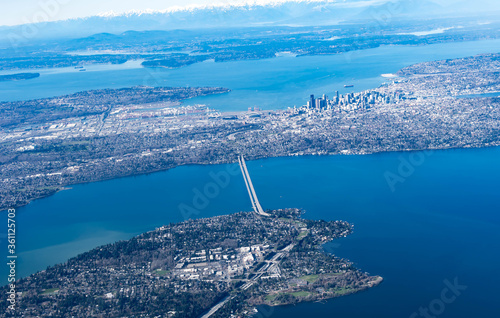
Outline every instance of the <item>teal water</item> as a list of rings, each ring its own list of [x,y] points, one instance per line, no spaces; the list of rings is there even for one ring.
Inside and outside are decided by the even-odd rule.
[[[326,250],[351,260],[361,269],[386,278],[381,285],[361,293],[328,301],[324,304],[309,303],[272,309],[272,317],[303,317],[307,314],[322,317],[408,317],[422,306],[427,306],[440,295],[445,286],[443,280],[456,280],[467,288],[455,301],[447,305],[440,317],[499,317],[500,311],[497,301],[497,287],[500,283],[497,273],[500,263],[500,202],[498,198],[500,174],[500,148],[437,151],[430,154],[416,153],[390,153],[361,156],[317,156],[268,159],[248,162],[248,167],[261,202],[265,208],[299,207],[307,210],[305,217],[313,219],[345,220],[355,224],[355,232],[350,236],[327,245]],[[100,244],[126,238],[161,225],[184,220],[178,204],[193,206],[194,188],[202,191],[207,184],[213,181],[211,174],[225,171],[234,165],[185,166],[159,173],[77,186],[19,209],[17,219],[18,226],[19,274],[26,275]],[[195,217],[205,217],[251,209],[242,177],[236,173],[230,181]],[[387,172],[398,173],[399,166],[406,161],[414,162],[412,173],[404,175],[405,182],[396,184],[392,190],[385,178]],[[6,268],[2,267],[1,276],[5,277]]]
[[[328,245],[326,249],[353,261],[362,269],[385,278],[384,284],[365,292],[329,301],[325,304],[309,303],[272,309],[272,317],[302,317],[306,315],[325,317],[406,317],[440,297],[446,279],[455,279],[469,287],[437,317],[500,317],[495,288],[500,282],[496,273],[500,263],[500,203],[498,199],[500,172],[500,148],[439,151],[425,157],[423,164],[414,167],[413,173],[391,189],[383,174],[388,171],[396,174],[402,158],[409,161],[409,153],[391,153],[366,156],[305,157],[268,159],[247,163],[260,199],[265,208],[299,207],[307,210],[305,217],[346,220],[355,224],[355,234]],[[343,84],[355,84],[354,92],[375,87],[386,80],[379,75],[394,72],[407,65],[424,61],[500,51],[500,39],[417,47],[386,47],[332,56],[286,57],[256,61],[241,61],[222,63],[206,62],[175,70],[145,70],[136,62],[119,65],[88,66],[86,72],[78,72],[71,68],[42,70],[40,79],[0,83],[0,100],[28,99],[52,96],[90,89],[140,85],[163,86],[224,86],[233,90],[229,94],[192,99],[186,103],[205,103],[222,110],[241,110],[251,106],[276,109],[302,104],[310,93],[322,94],[344,89]],[[18,209],[18,275],[25,276],[100,245],[127,238],[170,222],[183,221],[179,204],[193,205],[194,189],[201,189],[212,180],[210,173],[225,171],[230,165],[214,166],[187,166],[149,175],[76,186]],[[251,209],[242,178],[238,173],[195,217],[206,217]],[[5,227],[0,227],[0,250],[6,250]],[[4,283],[8,267],[0,266],[0,278]],[[2,211],[0,223],[5,224],[6,215]]]
[[[0,101],[49,97],[93,89],[126,87],[138,85],[159,86],[222,86],[232,90],[229,94],[196,98],[186,102],[190,104],[198,103],[206,104],[222,111],[245,110],[249,107],[258,106],[262,109],[279,109],[304,105],[310,94],[322,95],[326,93],[332,96],[336,90],[342,93],[375,88],[389,79],[381,77],[382,74],[394,73],[403,67],[416,63],[434,60],[469,56],[481,53],[500,53],[500,40],[488,40],[456,43],[449,43],[424,46],[386,46],[374,49],[357,51],[333,55],[298,57],[286,56],[270,59],[217,63],[208,61],[177,69],[147,69],[140,67],[140,62],[130,62],[123,65],[104,65],[86,66],[87,71],[83,72],[70,68],[40,70],[41,77],[32,80],[0,83]],[[344,88],[344,84],[353,84],[353,88]]]

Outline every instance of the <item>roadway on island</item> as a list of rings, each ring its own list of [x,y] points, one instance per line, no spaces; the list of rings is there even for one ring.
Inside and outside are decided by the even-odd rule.
[[[262,277],[263,274],[267,272],[271,274],[277,269],[280,262],[284,255],[286,255],[295,245],[295,243],[292,243],[287,246],[278,252],[269,260],[265,261],[267,264],[259,269],[255,275],[244,284],[236,289],[233,295],[229,295],[222,300],[211,308],[207,313],[199,318],[208,318],[216,312],[221,308],[228,302],[236,297],[238,291],[242,291],[246,290],[256,283],[257,280]]]

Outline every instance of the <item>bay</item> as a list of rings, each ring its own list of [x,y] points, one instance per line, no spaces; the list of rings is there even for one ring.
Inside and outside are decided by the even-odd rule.
[[[42,75],[38,78],[26,81],[4,82],[0,83],[0,101],[9,101],[57,96],[92,89],[132,87],[137,85],[182,87],[187,86],[217,86],[229,88],[231,92],[227,94],[194,98],[185,102],[187,104],[205,104],[222,111],[237,111],[257,106],[261,109],[282,109],[305,104],[310,94],[320,95],[325,94],[332,96],[337,90],[341,93],[354,92],[376,88],[382,83],[390,80],[380,75],[394,73],[406,66],[421,62],[443,59],[464,57],[482,53],[500,53],[500,39],[438,44],[423,46],[384,46],[373,49],[348,52],[343,54],[294,57],[289,54],[270,59],[233,61],[220,63],[208,61],[176,69],[154,69],[142,68],[139,61],[133,61],[120,65],[88,65],[85,72],[72,68],[46,69],[36,71]],[[13,71],[4,71],[0,74],[9,74]],[[351,88],[344,88],[344,85],[355,85]],[[19,70],[15,72],[26,72],[34,70]]]

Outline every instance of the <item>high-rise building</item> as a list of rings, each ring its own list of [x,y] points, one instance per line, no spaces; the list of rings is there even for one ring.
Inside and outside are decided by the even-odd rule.
[[[313,106],[317,109],[322,109],[326,108],[327,104],[327,98],[324,94],[322,98],[317,98],[315,101],[315,105]]]
[[[311,94],[310,97],[310,102],[309,106],[310,108],[315,107],[315,99],[313,94]]]
[[[315,100],[315,108],[317,109],[321,109],[322,105],[322,100],[323,99],[319,98]]]

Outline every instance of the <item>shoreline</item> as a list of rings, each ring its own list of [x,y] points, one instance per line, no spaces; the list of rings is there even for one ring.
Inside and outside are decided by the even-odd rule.
[[[233,295],[229,301],[237,297],[252,304],[260,300],[264,304],[269,304],[266,300],[276,287],[279,291],[292,292],[288,297],[294,303],[327,299],[351,294],[379,285],[384,279],[380,276],[372,276],[351,265],[353,263],[317,247],[346,236],[352,233],[352,225],[344,221],[331,221],[302,219],[302,209],[271,209],[269,217],[259,217],[253,212],[240,212],[228,215],[214,216],[168,224],[139,234],[120,243],[109,243],[98,246],[60,263],[48,267],[29,276],[15,280],[19,290],[39,290],[37,294],[22,295],[21,299],[34,308],[39,309],[36,298],[47,294],[45,290],[60,289],[62,296],[67,295],[68,290],[78,289],[81,294],[86,288],[78,288],[78,276],[68,280],[65,273],[76,270],[83,272],[85,268],[92,269],[96,275],[107,275],[111,277],[125,274],[137,280],[136,275],[143,277],[142,284],[150,284],[148,277],[159,271],[166,271],[160,276],[163,283],[189,284],[192,275],[205,278],[207,284],[227,278],[218,278],[214,271],[189,271],[191,264],[198,263],[190,258],[191,249],[185,251],[183,237],[187,229],[205,229],[206,225],[215,222],[219,225],[209,229],[221,237],[212,243],[214,248],[220,247],[222,254],[238,255],[231,258],[232,265],[227,268],[220,268],[219,262],[227,263],[221,257],[202,265],[226,271],[231,284],[218,292],[228,292]],[[145,268],[143,264],[155,250],[150,250],[147,243],[150,238],[163,242],[170,242],[172,251],[179,257],[176,264],[148,266],[144,275],[137,272],[137,268]],[[138,249],[131,253],[136,258],[122,259],[117,263],[103,261],[114,258],[113,252],[116,248],[127,250],[132,246]],[[234,246],[227,246],[223,243],[234,235],[227,232],[227,226],[232,228],[241,242]],[[90,294],[93,300],[100,298],[101,292],[119,288],[110,281],[109,285]],[[239,260],[251,254],[255,255],[246,271],[246,279],[242,278],[245,272]],[[303,273],[313,273],[313,279],[309,280],[308,286],[295,284],[295,280],[308,279]],[[272,230],[263,237],[252,233],[263,226]],[[204,287],[187,288],[186,292],[196,297]],[[227,301],[227,297],[223,301],[209,307],[210,311],[220,309]],[[205,246],[192,237],[194,251]],[[247,305],[239,304],[237,311],[244,315]],[[274,275],[275,268],[281,268],[278,275],[272,279],[264,275]],[[252,286],[257,299],[247,293],[247,289]],[[103,260],[99,265],[90,260],[95,258]],[[176,233],[175,240],[164,233]],[[243,280],[247,282],[238,286],[233,284]],[[216,249],[209,249],[206,253],[212,255]],[[272,263],[272,266],[260,266],[266,262]],[[57,303],[62,301],[58,298],[51,300]],[[304,230],[309,239],[304,241]],[[32,284],[33,279],[41,282]],[[283,283],[289,289],[282,289]],[[239,225],[233,225],[236,219]],[[254,231],[247,232],[249,227]],[[235,271],[234,266],[241,268]],[[296,298],[293,293],[299,293]],[[307,294],[306,299],[301,296]]]
[[[380,275],[385,277],[384,284],[380,285],[380,287],[372,290],[372,291],[367,290],[366,293],[360,292],[356,294],[350,295],[351,297],[329,301],[327,303],[323,301],[321,305],[313,302],[306,302],[299,304],[301,305],[286,307],[287,306],[279,307],[275,307],[276,317],[287,317],[287,315],[295,313],[295,308],[302,313],[309,311],[307,310],[313,311],[317,308],[326,308],[324,309],[316,309],[321,312],[332,310],[338,306],[340,307],[339,311],[343,313],[348,310],[349,304],[355,303],[359,300],[360,303],[365,303],[373,304],[366,299],[382,299],[381,295],[385,295],[386,291],[392,289],[397,282],[394,275],[388,275],[389,273],[380,270],[380,267],[374,266],[370,260],[370,256],[371,254],[365,257],[356,253],[345,254],[353,247],[360,247],[366,243],[371,244],[367,246],[367,248],[377,244],[377,243],[372,244],[369,242],[365,242],[358,240],[350,240],[350,242],[345,240],[343,241],[337,241],[333,243],[341,243],[342,247],[341,249],[331,249],[335,254],[344,256],[354,261],[361,269],[365,269],[371,273]],[[306,166],[308,162],[322,162],[321,167],[328,168],[330,161],[333,166],[338,162],[339,163],[359,162],[359,164],[348,164],[348,167],[363,166],[365,161],[372,161],[376,159],[363,159],[366,157],[359,157],[351,159],[342,157],[326,158],[309,158],[313,160],[299,159],[294,161],[290,160],[281,159],[273,161],[271,160],[252,163],[252,166],[257,169],[261,164],[268,169],[277,166],[289,167],[294,165],[294,162],[301,162],[301,166]],[[500,154],[498,150],[492,149],[487,149],[483,150],[477,151],[470,152],[472,151],[463,152],[462,150],[450,152],[443,152],[443,154],[435,154],[440,157],[439,161],[442,162],[448,158],[453,162],[457,164],[470,162],[468,159],[464,161],[460,159],[464,157],[470,159],[483,157],[487,157],[489,158],[487,162],[490,163]],[[368,218],[365,225],[360,224],[360,219],[370,215],[372,212],[359,212],[352,213],[352,219],[347,216],[351,213],[342,208],[343,211],[340,216],[331,215],[335,219],[341,219],[354,222],[355,228],[352,237],[353,239],[359,235],[363,236],[367,229],[366,226],[370,226],[371,220]],[[211,170],[210,166],[203,168],[195,168],[195,170],[185,169],[175,173],[177,177],[173,179],[168,174],[160,175],[157,177],[151,177],[159,181],[155,184],[161,184],[169,181],[170,180],[180,180],[184,174],[190,171],[198,172],[202,174]],[[308,209],[307,213],[304,216],[305,218],[314,219],[324,218],[331,219],[319,210],[317,214],[308,206],[300,203],[307,200],[300,200],[298,204],[290,204],[294,206],[300,206]],[[446,165],[441,164],[437,165],[433,164],[434,160],[433,158],[431,163],[429,159],[429,169],[425,167],[422,172],[427,175],[428,172],[435,171],[436,167],[446,168]],[[406,211],[399,209],[392,214],[387,214],[388,219],[395,215],[406,214]],[[473,174],[475,168],[468,166],[470,167],[466,169],[465,176],[469,176]],[[455,273],[453,271],[451,274],[438,272],[436,279],[441,279],[447,275],[451,275]],[[380,157],[381,160],[385,160],[386,157],[396,160],[399,154]],[[90,187],[86,187],[84,188],[75,188],[75,189],[89,194]],[[145,179],[138,179],[136,180],[142,184],[147,184],[149,179],[143,178]],[[337,175],[336,173],[329,173],[327,178],[324,180],[331,180],[331,177]],[[267,307],[267,310],[272,310],[266,306],[264,307],[258,307],[258,310],[262,308],[263,312],[261,314],[265,313]],[[404,305],[413,310],[413,303],[409,302]],[[488,178],[488,182],[484,187],[490,187],[492,179]],[[411,213],[409,216],[405,216],[403,220],[412,220]],[[214,171],[216,172],[225,168],[223,167],[215,167]],[[276,202],[272,204],[279,204],[280,200],[277,198],[271,202]],[[407,282],[408,292],[412,289],[411,284]],[[489,169],[482,169],[477,172],[481,174]],[[384,229],[390,228],[394,227],[388,223]],[[386,234],[392,237],[397,236],[397,232],[392,234]],[[467,225],[467,221],[461,221],[460,225]],[[328,205],[328,199],[324,199],[325,202],[323,206]],[[433,280],[427,277],[426,284]],[[441,220],[441,216],[434,216],[436,219]],[[176,204],[170,204],[171,208],[175,208]],[[376,261],[375,264],[379,263],[380,266],[383,262]],[[391,259],[397,258],[397,255],[393,255]],[[397,273],[399,275],[404,277],[404,273]],[[79,198],[83,198],[87,195],[80,195]],[[371,228],[369,233],[377,231],[372,229]],[[381,223],[386,224],[383,220],[376,223]],[[205,212],[202,216],[209,216]],[[450,223],[446,220],[442,220],[442,222]],[[125,185],[132,181],[127,180]],[[451,175],[451,171],[445,175]],[[59,209],[60,205],[54,207]],[[43,212],[43,210],[38,209],[39,212]],[[476,185],[480,182],[475,182],[474,185]],[[473,162],[483,162],[482,160]],[[498,173],[498,168],[494,170]],[[387,198],[392,195],[387,194]],[[59,215],[65,211],[60,211]],[[27,218],[29,213],[25,213]],[[190,173],[190,175],[195,175],[197,174]],[[403,195],[406,191],[402,190]],[[376,179],[378,174],[374,175]],[[398,196],[401,191],[398,190]],[[35,212],[35,210],[30,210],[31,212]],[[439,180],[439,176],[435,179]],[[343,178],[340,180],[348,180]],[[376,213],[375,209],[372,213]],[[451,211],[443,211],[447,213]],[[382,217],[386,214],[382,213]],[[362,228],[363,232],[359,232]],[[231,208],[230,210],[237,211]],[[421,285],[419,290],[422,290]],[[390,168],[390,161],[388,166]],[[132,183],[136,182],[134,179]],[[38,207],[37,205],[32,208]],[[489,163],[487,167],[490,167]],[[460,167],[458,164],[456,167]],[[295,194],[297,191],[293,191]],[[63,195],[67,197],[67,194]],[[497,207],[497,204],[493,205]],[[310,215],[312,211],[313,215]],[[431,299],[430,295],[428,298]],[[314,169],[315,171],[319,169]],[[416,181],[418,182],[418,177]],[[424,244],[419,244],[420,246]],[[302,316],[300,315],[296,317]]]
[[[325,295],[314,299],[300,300],[294,303],[290,302],[289,303],[273,304],[263,303],[258,305],[266,305],[272,307],[278,307],[296,305],[302,303],[307,303],[327,301],[345,296],[353,295],[362,292],[379,285],[384,281],[384,277],[376,275],[378,276],[371,276],[375,279],[372,281],[370,281],[371,285],[367,286],[342,294],[336,294],[329,296]]]
[[[153,170],[149,172],[106,178],[99,180],[77,183],[65,185],[51,193],[47,195],[37,197],[30,200],[27,203],[23,204],[5,207],[0,207],[0,213],[7,211],[10,208],[18,209],[27,206],[32,202],[38,200],[50,197],[63,190],[72,190],[74,186],[103,182],[125,178],[145,176],[150,174],[169,171],[169,170],[184,166],[196,166],[219,165],[237,164],[236,160],[235,162],[207,163],[187,163],[164,169]],[[417,149],[412,149],[376,152],[356,153],[325,153],[303,154],[291,154],[284,156],[273,156],[250,159],[250,157],[247,161],[261,160],[277,158],[297,157],[320,156],[363,156],[378,155],[392,153],[406,153],[428,151],[442,151],[457,150],[480,149],[484,149],[500,147],[500,144],[496,145],[486,145],[474,147],[447,147],[439,148]]]
[[[237,164],[235,160],[234,162],[206,163],[186,163],[164,169],[153,170],[145,173],[134,173],[127,175],[107,178],[91,181],[65,185],[46,195],[39,196],[30,200],[26,203],[12,206],[0,207],[0,213],[4,212],[11,208],[17,209],[28,206],[31,202],[50,197],[63,190],[72,190],[74,186],[103,182],[125,178],[145,176],[150,174],[169,171],[169,170],[184,166],[196,166],[219,165]],[[357,153],[324,153],[302,154],[291,154],[284,156],[272,156],[257,158],[249,158],[247,161],[261,160],[277,158],[297,157],[320,156],[362,156],[379,155],[391,153],[407,153],[427,151],[448,151],[455,150],[484,149],[500,147],[500,144],[488,144],[488,145],[465,147],[448,147],[438,148],[416,149],[411,149],[388,151]]]

